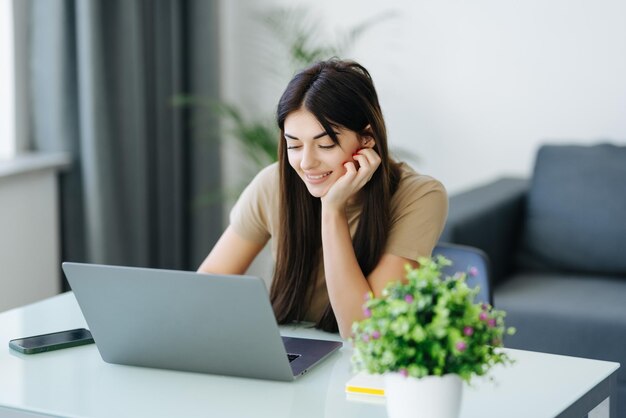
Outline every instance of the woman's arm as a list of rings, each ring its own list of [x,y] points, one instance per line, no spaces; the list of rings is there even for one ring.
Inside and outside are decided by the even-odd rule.
[[[220,274],[244,274],[252,262],[263,248],[264,244],[251,241],[243,238],[235,232],[231,225],[229,226],[222,235],[209,254],[200,266],[197,272]]]
[[[329,299],[337,320],[341,337],[348,338],[351,334],[351,326],[354,321],[363,318],[362,306],[365,294],[371,291],[375,296],[379,296],[387,283],[392,280],[399,280],[405,276],[405,265],[408,263],[416,267],[416,262],[391,254],[384,254],[378,264],[366,279],[358,263],[349,230],[349,226],[345,211],[347,196],[354,196],[369,180],[381,163],[379,155],[372,148],[363,148],[353,157],[359,164],[358,170],[352,161],[345,164],[346,174],[339,179],[322,198],[322,223],[321,228],[324,268]]]
[[[328,293],[338,324],[341,338],[349,338],[351,334],[351,327],[353,322],[363,318],[362,306],[364,302],[364,297],[367,292],[373,292],[375,296],[379,296],[388,282],[392,280],[398,280],[404,277],[406,264],[417,266],[415,261],[391,254],[383,254],[378,264],[366,279],[358,263],[353,247],[349,231],[348,221],[343,211],[326,210],[322,208],[322,233],[323,259]]]

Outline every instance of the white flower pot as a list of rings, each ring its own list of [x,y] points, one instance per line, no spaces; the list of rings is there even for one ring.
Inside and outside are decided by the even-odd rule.
[[[463,384],[459,376],[455,374],[449,374],[442,376],[429,376],[419,379],[411,377],[405,377],[398,373],[387,373],[385,377],[385,393],[388,417],[393,418],[457,418],[459,414]]]

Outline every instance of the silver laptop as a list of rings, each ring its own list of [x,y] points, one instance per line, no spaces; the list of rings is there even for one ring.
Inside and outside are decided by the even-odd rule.
[[[342,346],[342,342],[296,338],[281,337],[264,282],[258,277],[238,275],[213,275],[179,271],[73,263],[65,262],[62,267],[94,338],[97,347],[103,360],[109,363],[285,381],[296,379]]]

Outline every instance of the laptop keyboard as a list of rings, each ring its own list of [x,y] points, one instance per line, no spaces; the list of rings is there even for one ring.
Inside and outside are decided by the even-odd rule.
[[[300,354],[293,354],[287,353],[288,359],[290,363],[301,356]]]

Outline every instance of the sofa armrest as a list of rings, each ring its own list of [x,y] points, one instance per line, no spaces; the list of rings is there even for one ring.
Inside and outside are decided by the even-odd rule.
[[[525,199],[529,184],[529,180],[517,178],[502,178],[480,187],[454,195],[450,197],[448,218],[443,232],[440,241],[467,245],[479,248],[486,252],[489,257],[492,268],[492,275],[491,282],[495,285],[512,272],[515,264],[515,257],[524,216]]]

